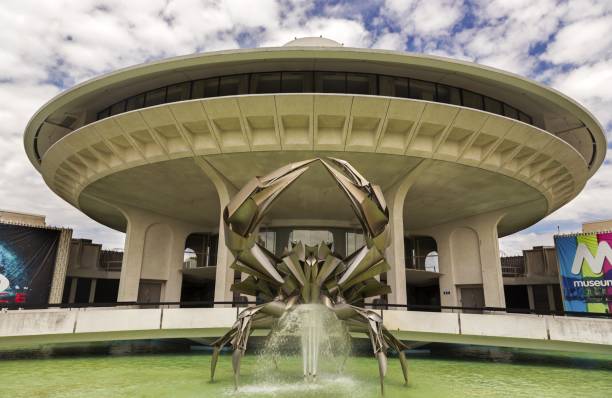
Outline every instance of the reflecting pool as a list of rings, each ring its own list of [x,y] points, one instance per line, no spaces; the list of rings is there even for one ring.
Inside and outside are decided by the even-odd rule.
[[[259,356],[249,354],[244,358],[241,373],[241,386],[238,392],[234,392],[230,356],[224,355],[219,358],[215,383],[209,382],[210,355],[198,352],[187,354],[74,357],[65,358],[0,360],[1,388],[3,397],[216,397],[379,397],[377,361],[370,357],[349,357],[343,374],[329,373],[321,375],[316,382],[305,382],[301,376],[301,357],[289,358],[271,373],[269,366],[258,362]],[[612,393],[612,360],[601,355],[579,355],[556,353],[512,352],[495,360],[448,358],[437,358],[426,356],[409,356],[410,385],[404,386],[398,359],[391,357],[386,381],[386,397],[590,397],[610,397]]]

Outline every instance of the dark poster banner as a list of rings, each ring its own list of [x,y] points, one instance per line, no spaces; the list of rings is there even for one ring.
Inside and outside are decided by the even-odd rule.
[[[19,304],[47,304],[51,286],[58,244],[60,239],[61,231],[48,229],[14,225],[0,224],[0,306]]]

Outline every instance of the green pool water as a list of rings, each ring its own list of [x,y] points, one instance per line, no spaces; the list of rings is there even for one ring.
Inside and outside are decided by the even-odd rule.
[[[305,383],[300,376],[300,358],[288,359],[273,372],[254,355],[248,355],[243,360],[241,386],[237,393],[233,387],[230,356],[225,355],[220,358],[215,382],[209,382],[210,355],[202,353],[189,354],[79,357],[39,359],[1,360],[0,367],[2,397],[267,397],[380,397],[376,361],[369,357],[354,357],[349,359],[343,374],[327,373],[314,383]],[[489,360],[439,359],[423,356],[409,358],[410,384],[404,387],[398,359],[390,358],[386,382],[385,397],[601,397],[612,397],[612,359],[595,355],[584,357],[567,354],[547,354],[542,355],[526,354],[512,356],[519,361],[507,360],[499,362]]]

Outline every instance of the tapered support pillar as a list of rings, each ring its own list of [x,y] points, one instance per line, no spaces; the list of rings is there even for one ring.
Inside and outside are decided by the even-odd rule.
[[[118,295],[118,302],[125,302],[138,301],[142,281],[146,282],[150,294],[146,297],[150,301],[158,301],[173,302],[180,301],[182,281],[182,271],[185,240],[189,234],[198,230],[197,226],[185,223],[154,213],[122,205],[122,211],[127,220],[127,228]]]
[[[237,190],[234,186],[203,158],[199,157],[194,161],[210,179],[216,188],[219,199],[220,210],[219,229],[219,233],[215,279],[214,301],[218,302],[223,301],[232,301],[233,295],[230,289],[234,279],[234,270],[229,267],[234,261],[233,256],[225,244],[225,235],[223,217],[223,211]]]
[[[411,232],[417,235],[431,236],[436,240],[438,252],[439,271],[441,275],[439,281],[441,305],[446,306],[470,306],[505,307],[505,299],[502,278],[497,229],[498,223],[505,213],[497,211],[459,220],[426,229]]]
[[[404,218],[403,209],[406,196],[410,188],[417,180],[420,174],[429,166],[430,160],[423,160],[417,166],[413,168],[384,192],[384,196],[389,210],[389,230],[390,244],[386,252],[386,258],[392,269],[387,274],[387,283],[391,288],[389,299],[389,304],[407,304],[406,285],[406,279],[404,247]]]

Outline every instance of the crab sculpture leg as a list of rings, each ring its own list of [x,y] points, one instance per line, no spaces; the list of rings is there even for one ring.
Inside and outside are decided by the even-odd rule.
[[[235,292],[258,297],[268,303],[245,309],[240,313],[236,322],[228,333],[213,343],[214,348],[211,365],[211,378],[213,377],[220,350],[230,342],[234,350],[232,361],[235,376],[234,380],[237,388],[240,371],[240,361],[246,350],[248,339],[253,329],[270,327],[296,304],[323,303],[353,330],[366,333],[370,338],[374,354],[378,360],[381,391],[385,391],[383,382],[387,367],[386,352],[390,348],[398,352],[405,382],[408,376],[404,351],[406,347],[383,326],[381,317],[374,312],[352,305],[367,298],[389,293],[390,287],[382,283],[375,277],[391,269],[383,256],[389,242],[389,213],[380,187],[372,184],[347,162],[340,159],[329,158],[325,160],[314,159],[293,163],[280,168],[265,176],[252,178],[232,199],[223,212],[226,245],[236,259],[230,268],[249,276],[240,282],[234,283],[231,289]],[[279,258],[257,242],[259,225],[278,196],[306,171],[315,162],[320,162],[344,194],[362,227],[365,245],[346,257],[333,253],[331,244],[322,243],[317,246],[307,246],[298,241]]]

